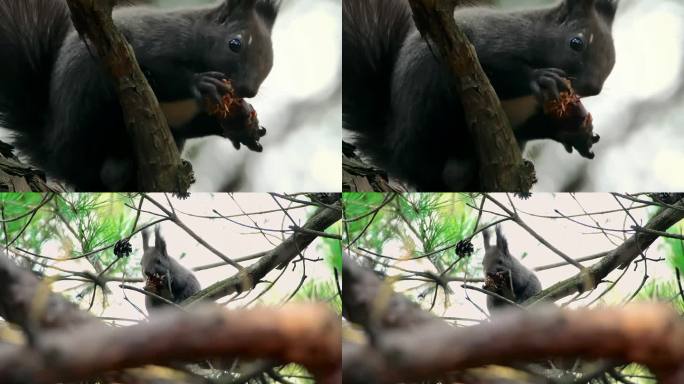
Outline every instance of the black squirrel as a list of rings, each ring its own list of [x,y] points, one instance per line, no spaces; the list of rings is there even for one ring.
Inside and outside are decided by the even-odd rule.
[[[13,131],[16,146],[49,175],[68,182],[80,191],[135,190],[135,159],[124,125],[120,106],[111,83],[95,56],[94,50],[75,32],[65,0],[0,0],[0,106],[0,125]],[[223,0],[217,3],[200,7],[166,10],[137,6],[116,8],[113,13],[115,23],[133,47],[138,61],[160,102],[177,144],[181,149],[186,139],[211,135],[222,135],[223,131],[217,119],[210,116],[206,109],[206,97],[220,102],[221,96],[229,91],[223,80],[230,79],[237,97],[253,98],[272,68],[273,60],[271,33],[280,5],[280,0]]]
[[[149,291],[170,301],[177,304],[182,302],[194,294],[200,291],[201,287],[197,279],[192,272],[184,267],[177,261],[168,254],[165,241],[161,235],[159,226],[155,226],[155,243],[153,247],[149,247],[149,233],[147,229],[142,231],[143,245],[143,254],[141,263],[144,280],[146,281],[145,290]],[[153,309],[168,305],[160,300],[146,295],[145,303],[149,314]]]
[[[495,245],[490,245],[490,234],[488,230],[483,231],[483,235],[485,254],[482,263],[486,282],[484,287],[516,303],[521,303],[540,292],[541,288],[541,283],[535,274],[520,263],[515,257],[510,254],[507,241],[502,232],[501,227],[497,225],[495,230],[497,239]],[[487,295],[487,306],[490,314],[499,309],[512,306],[510,304],[493,296]]]
[[[478,190],[476,155],[458,96],[452,93],[454,88],[451,75],[415,27],[407,0],[343,0],[343,127],[356,133],[355,143],[364,154],[389,173],[423,191]],[[527,10],[501,10],[488,7],[468,6],[456,9],[454,17],[475,48],[484,70],[501,100],[521,148],[528,140],[548,138],[563,142],[568,150],[572,150],[560,129],[553,129],[542,109],[543,102],[558,98],[559,93],[569,89],[564,79],[569,79],[574,90],[580,96],[597,96],[614,65],[615,55],[611,29],[617,6],[617,0],[564,0],[552,6]],[[591,153],[580,153],[587,158]]]

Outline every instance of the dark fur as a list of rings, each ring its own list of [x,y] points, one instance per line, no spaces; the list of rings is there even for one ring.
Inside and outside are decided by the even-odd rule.
[[[473,190],[478,188],[474,150],[458,97],[452,93],[453,81],[448,71],[436,58],[413,24],[407,0],[344,0],[343,8],[343,127],[357,133],[357,146],[376,163],[393,175],[424,191]],[[483,67],[502,102],[530,95],[531,114],[513,126],[521,147],[528,140],[550,137],[537,101],[558,84],[549,84],[544,78],[550,68],[562,68],[571,79],[574,89],[582,96],[597,95],[614,64],[615,57],[611,32],[611,27],[617,5],[614,0],[566,0],[551,7],[521,11],[505,11],[482,7],[465,7],[455,11],[455,18],[475,47]],[[580,54],[569,47],[569,39],[581,32],[585,34],[587,43],[593,33],[593,42]]]
[[[155,243],[154,247],[149,247],[148,243],[149,239],[149,234],[146,229],[142,232],[144,253],[141,261],[143,275],[147,283],[146,289],[153,287],[150,291],[168,300],[178,304],[199,291],[201,287],[198,281],[192,272],[181,265],[174,259],[169,256],[166,248],[166,244],[159,231],[159,225],[155,229]],[[167,304],[159,300],[146,295],[146,306],[148,313],[156,308]],[[161,284],[154,284],[157,280]],[[153,284],[149,283],[152,278]]]
[[[501,231],[501,227],[497,226],[496,231],[497,240],[494,246],[489,245],[490,234],[486,229],[483,233],[485,252],[482,264],[485,276],[492,275],[502,272],[509,274],[513,289],[514,297],[507,297],[500,292],[497,292],[508,299],[517,303],[521,303],[540,292],[541,288],[540,282],[535,274],[524,266],[514,257],[509,253],[507,241]],[[504,308],[511,305],[503,301],[492,296],[487,296],[487,306],[490,314],[496,309]]]
[[[81,191],[135,190],[135,161],[123,122],[121,110],[110,81],[83,41],[73,29],[64,0],[0,0],[0,53],[4,59],[0,62],[0,112],[3,126],[17,133],[17,146],[51,176],[65,180]],[[160,102],[172,102],[184,100],[201,100],[197,85],[197,74],[213,71],[220,72],[232,80],[238,96],[253,97],[272,67],[271,29],[278,11],[279,0],[226,0],[214,5],[187,9],[165,10],[143,7],[122,7],[114,11],[115,22],[134,48],[138,60]],[[187,138],[222,134],[219,124],[202,111],[184,125],[170,127],[180,148]],[[239,34],[243,36],[243,48],[240,53],[233,53],[226,42]],[[247,41],[250,36],[255,41],[247,48]]]

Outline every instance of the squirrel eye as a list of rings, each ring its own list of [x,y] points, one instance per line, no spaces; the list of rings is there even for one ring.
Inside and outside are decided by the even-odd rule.
[[[570,46],[573,50],[578,51],[578,52],[583,50],[584,48],[584,40],[580,37],[573,37],[570,41]]]
[[[242,46],[241,41],[240,39],[236,38],[229,40],[229,46],[232,51],[237,53],[238,52],[240,51]]]

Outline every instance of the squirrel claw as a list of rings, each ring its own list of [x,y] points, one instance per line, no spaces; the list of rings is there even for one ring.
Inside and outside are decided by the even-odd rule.
[[[565,150],[570,154],[574,153],[573,152],[573,148],[571,144],[565,143],[564,146]]]
[[[560,98],[560,93],[569,91],[569,85],[566,79],[566,75],[563,70],[556,68],[545,68],[541,69],[536,69],[532,71],[532,78],[530,86],[533,93],[542,104],[550,100],[554,100]]]
[[[232,93],[233,91],[232,86],[226,82],[227,78],[223,73],[217,72],[206,72],[195,75],[195,95],[202,105],[205,105],[204,100],[208,98],[216,104],[221,104],[223,95]]]
[[[230,116],[221,119],[220,122],[224,130],[224,137],[230,139],[235,149],[239,150],[242,145],[255,152],[263,152],[263,146],[258,141],[267,134],[267,130],[260,125],[254,109],[250,104],[241,99],[239,105]]]

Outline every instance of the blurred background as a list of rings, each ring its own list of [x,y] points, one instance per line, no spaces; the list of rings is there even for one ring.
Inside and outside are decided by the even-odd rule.
[[[593,161],[582,158],[576,154],[568,155],[561,145],[550,141],[533,143],[527,146],[526,157],[534,161],[539,181],[534,189],[538,191],[610,191],[625,190],[672,191],[684,189],[684,135],[682,129],[684,120],[684,0],[620,0],[613,32],[617,54],[615,67],[599,96],[582,100],[594,118],[595,132],[601,135],[601,140],[595,147],[596,157]],[[512,8],[555,3],[551,0],[498,0],[501,6]]]
[[[264,147],[264,153],[256,153],[243,149],[236,151],[228,139],[212,137],[189,141],[182,156],[193,164],[197,180],[191,191],[339,191],[341,183],[341,80],[341,0],[284,0],[273,31],[274,66],[256,98],[248,100],[258,112],[261,124],[268,129],[268,135],[261,140]],[[124,0],[129,3],[144,3],[164,7],[185,7],[214,2],[211,0]],[[6,130],[0,130],[0,140],[11,141]]]

